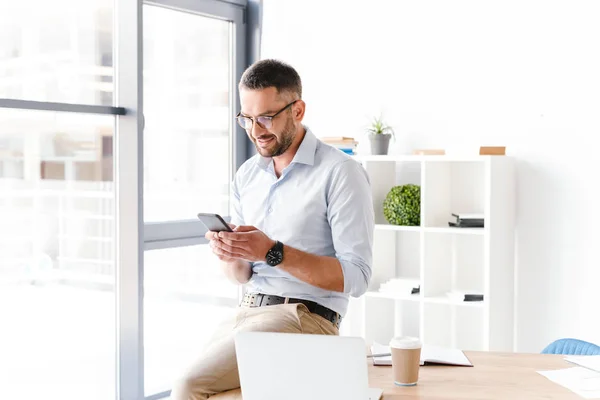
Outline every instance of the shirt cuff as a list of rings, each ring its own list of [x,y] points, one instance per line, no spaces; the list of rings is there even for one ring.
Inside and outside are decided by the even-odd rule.
[[[358,260],[338,259],[341,265],[344,278],[344,293],[355,297],[359,297],[367,291],[371,273],[370,272],[370,268],[364,263]]]

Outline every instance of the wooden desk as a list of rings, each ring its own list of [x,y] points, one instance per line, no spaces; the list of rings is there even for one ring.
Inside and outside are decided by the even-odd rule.
[[[571,391],[550,381],[545,377],[537,373],[538,370],[549,370],[565,368],[574,365],[564,361],[563,355],[551,355],[512,353],[464,352],[475,367],[422,366],[420,370],[419,383],[413,387],[397,387],[393,383],[391,366],[374,366],[369,361],[369,386],[383,389],[383,400],[400,400],[421,399],[440,400],[475,399],[501,399],[505,400],[536,399],[582,399]]]

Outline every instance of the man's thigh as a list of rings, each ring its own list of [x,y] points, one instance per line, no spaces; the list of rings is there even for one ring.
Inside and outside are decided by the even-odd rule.
[[[174,391],[177,395],[172,398],[200,398],[240,387],[234,340],[236,333],[245,331],[299,333],[303,333],[297,305],[293,304],[282,305],[252,308],[239,308],[235,323],[229,331],[225,331],[226,325],[216,330],[224,336],[214,338],[206,348],[200,359],[191,366],[186,373],[184,379]]]
[[[236,366],[228,362],[232,357],[229,343],[231,335],[241,317],[239,310],[237,310],[236,314],[224,320],[218,325],[208,341],[204,346],[200,357],[190,365],[186,369],[175,383],[170,398],[175,400],[206,399],[210,393],[207,392],[208,388],[221,385],[227,386],[227,381],[233,379],[235,382],[235,377],[228,378],[228,372]]]

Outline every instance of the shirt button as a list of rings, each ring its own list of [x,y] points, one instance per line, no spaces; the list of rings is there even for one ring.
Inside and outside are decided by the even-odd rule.
[[[268,211],[270,213],[274,210],[271,208],[269,208]]]

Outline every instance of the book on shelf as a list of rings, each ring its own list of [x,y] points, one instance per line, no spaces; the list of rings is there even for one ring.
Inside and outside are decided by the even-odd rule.
[[[333,147],[334,147],[343,152],[350,155],[354,155],[358,142],[354,138],[350,137],[346,137],[340,136],[342,137],[321,137],[320,140],[325,143]]]
[[[339,148],[337,149],[349,155],[353,155],[355,154],[355,150],[351,148]]]
[[[462,350],[424,344],[421,349],[420,366],[435,365],[462,366],[468,367],[472,367],[473,365]],[[380,366],[392,366],[392,359],[389,346],[384,345],[374,342],[371,348],[372,357],[373,365]]]
[[[328,143],[333,142],[354,142],[354,138],[352,137],[336,136],[338,137],[321,137],[320,139],[324,142]]]
[[[506,155],[506,146],[481,146],[479,152],[480,155]]]

